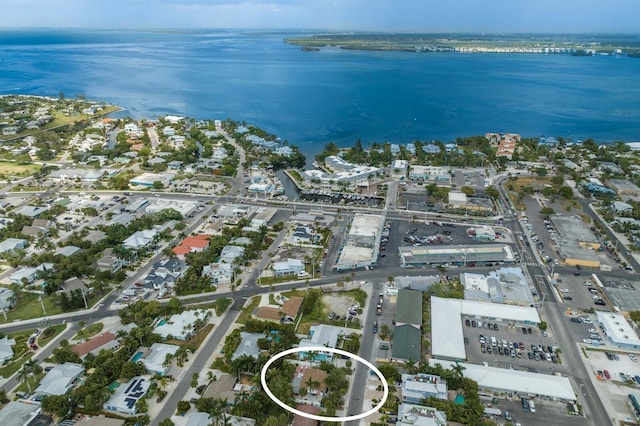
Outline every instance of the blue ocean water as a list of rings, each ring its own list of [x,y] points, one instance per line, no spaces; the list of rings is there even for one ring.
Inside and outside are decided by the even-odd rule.
[[[81,93],[89,98],[109,101],[125,108],[122,114],[144,119],[169,114],[181,114],[201,118],[243,120],[261,127],[300,147],[308,156],[317,153],[329,140],[348,147],[359,137],[365,145],[374,142],[405,143],[416,140],[446,140],[493,131],[516,132],[526,136],[556,136],[603,141],[640,141],[640,59],[610,56],[579,57],[535,54],[468,54],[347,51],[332,47],[309,53],[283,42],[284,38],[298,34],[221,31],[170,31],[158,32],[66,30],[0,30],[0,94],[21,93],[57,96],[61,91],[69,98]]]

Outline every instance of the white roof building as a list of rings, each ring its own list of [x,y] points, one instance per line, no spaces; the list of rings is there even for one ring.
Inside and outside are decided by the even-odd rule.
[[[157,326],[154,329],[153,333],[160,334],[165,340],[169,336],[181,340],[187,340],[191,335],[196,322],[198,318],[195,313],[200,311],[188,310],[178,314],[172,315],[169,320],[161,320]]]
[[[291,274],[296,274],[304,270],[304,263],[298,259],[289,258],[283,261],[274,262],[272,268],[276,276],[279,276]]]
[[[135,403],[146,394],[150,385],[149,381],[140,376],[136,376],[128,382],[121,385],[115,390],[115,392],[107,402],[103,404],[103,408],[108,411],[118,412],[132,415],[136,413]]]
[[[447,426],[447,421],[446,414],[432,407],[428,407],[406,403],[398,405],[398,419],[397,426]]]
[[[540,318],[535,308],[467,300],[443,298],[432,296],[431,301],[432,341],[431,349],[433,357],[457,360],[466,360],[466,353],[465,349],[461,315],[478,318],[510,320],[517,323],[536,324],[540,323]]]
[[[235,260],[243,255],[245,251],[245,247],[233,245],[226,245],[221,252],[219,262],[229,263],[231,264],[235,262]]]
[[[37,416],[41,413],[41,408],[39,404],[34,404],[18,401],[11,401],[0,411],[0,423],[4,426],[26,426],[32,423]]]
[[[640,340],[635,331],[624,316],[619,313],[606,312],[596,311],[598,323],[604,331],[607,339],[611,345],[619,347],[633,349],[640,349]]]
[[[465,368],[462,372],[464,376],[477,382],[479,391],[486,390],[515,393],[522,397],[527,397],[532,395],[541,396],[564,401],[577,401],[570,380],[566,377],[547,374],[533,373],[519,370],[505,369],[473,364],[457,363]],[[439,364],[446,369],[450,369],[455,366],[457,362],[435,359],[429,359],[429,365],[434,366]]]
[[[39,386],[35,390],[35,394],[44,395],[63,395],[71,389],[78,378],[79,379],[84,373],[84,367],[79,364],[67,362],[63,364],[55,366],[42,380]]]
[[[211,279],[212,284],[227,284],[232,282],[233,276],[233,266],[229,263],[211,263],[211,264],[203,266],[201,275],[208,277]]]
[[[27,240],[23,239],[12,238],[8,238],[0,242],[0,253],[17,249],[26,247],[27,243]]]
[[[257,342],[260,339],[265,338],[265,335],[262,333],[254,333],[240,332],[242,339],[231,359],[234,360],[245,355],[253,357],[257,359],[260,352]]]
[[[163,365],[167,354],[175,355],[179,347],[178,346],[161,343],[153,343],[151,346],[138,361],[144,365],[149,373],[165,374],[169,367]]]
[[[6,336],[0,339],[0,362],[10,361],[14,356],[14,352],[12,346],[16,344],[15,339],[10,339]]]
[[[298,347],[321,346],[325,346],[335,348],[338,341],[339,335],[343,333],[343,328],[329,325],[319,324],[321,325],[312,325],[309,332],[310,336],[308,339],[301,339]]]
[[[125,248],[133,250],[139,250],[147,247],[153,241],[157,234],[157,231],[154,229],[148,229],[146,230],[138,231],[133,234],[122,242]]]

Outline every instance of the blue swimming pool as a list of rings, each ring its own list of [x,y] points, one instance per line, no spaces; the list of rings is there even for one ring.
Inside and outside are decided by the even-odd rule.
[[[166,319],[163,319],[159,321],[158,326],[162,326],[166,324],[167,323]]]
[[[138,352],[133,356],[132,361],[133,362],[137,362],[145,354],[142,352]]]

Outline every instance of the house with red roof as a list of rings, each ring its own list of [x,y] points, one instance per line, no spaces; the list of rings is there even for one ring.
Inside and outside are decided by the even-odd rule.
[[[179,259],[184,260],[186,254],[193,252],[199,252],[203,251],[208,248],[209,244],[209,239],[210,235],[206,234],[198,234],[198,235],[186,237],[181,243],[181,244],[173,248],[173,251]]]

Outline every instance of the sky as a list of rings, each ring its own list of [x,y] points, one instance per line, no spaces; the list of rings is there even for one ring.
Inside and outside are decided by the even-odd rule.
[[[0,0],[0,28],[23,27],[74,27],[127,29],[190,28],[275,29],[299,29],[345,31],[422,32],[550,33],[640,33],[640,0],[634,0],[217,0]]]

